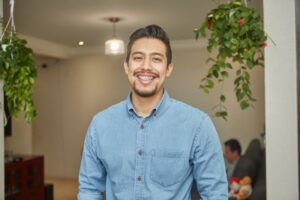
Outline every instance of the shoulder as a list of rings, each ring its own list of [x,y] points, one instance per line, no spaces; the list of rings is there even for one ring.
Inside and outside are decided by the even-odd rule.
[[[193,106],[188,104],[181,101],[179,101],[175,99],[171,99],[172,103],[172,110],[173,110],[181,115],[182,115],[191,119],[194,119],[198,121],[199,122],[201,122],[209,118],[208,114],[202,110]]]
[[[200,109],[192,106],[183,102],[173,99],[172,100],[172,104],[171,109],[173,113],[171,114],[174,116],[181,122],[186,122],[183,124],[188,125],[190,125],[195,130],[196,136],[202,138],[203,140],[207,137],[211,137],[216,134],[216,131],[215,126],[211,118],[207,113]]]
[[[91,124],[96,123],[96,124],[100,123],[106,123],[112,121],[113,118],[114,120],[119,116],[120,116],[125,113],[126,109],[126,100],[124,100],[107,108],[103,110],[98,112],[93,116]]]

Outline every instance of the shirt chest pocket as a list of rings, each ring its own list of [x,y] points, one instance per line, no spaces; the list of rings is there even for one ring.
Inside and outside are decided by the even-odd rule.
[[[191,171],[191,168],[189,164],[189,159],[188,155],[187,155],[182,152],[160,151],[153,150],[151,154],[150,175],[152,181],[157,183],[164,187],[167,187],[183,181]]]

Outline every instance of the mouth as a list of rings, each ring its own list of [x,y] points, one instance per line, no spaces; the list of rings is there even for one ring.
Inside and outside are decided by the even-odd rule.
[[[141,75],[142,76],[137,76],[139,80],[145,81],[149,81],[154,79],[154,77],[153,76],[149,76]]]
[[[150,83],[156,78],[158,77],[158,76],[154,74],[150,74],[146,73],[148,74],[140,73],[142,74],[136,74],[137,79],[143,84],[146,85]]]

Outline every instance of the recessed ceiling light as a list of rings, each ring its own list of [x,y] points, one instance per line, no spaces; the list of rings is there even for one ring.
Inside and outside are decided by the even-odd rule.
[[[79,46],[83,46],[84,45],[84,41],[79,41],[78,44]]]

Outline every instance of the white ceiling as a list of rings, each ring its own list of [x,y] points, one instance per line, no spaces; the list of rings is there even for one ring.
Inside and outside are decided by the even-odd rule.
[[[112,36],[112,24],[103,18],[114,16],[120,17],[124,19],[117,24],[117,36],[126,41],[132,31],[140,27],[155,23],[162,26],[169,34],[170,40],[177,40],[194,39],[193,29],[200,25],[206,13],[217,5],[211,0],[151,0],[63,0],[15,0],[15,14],[14,14],[17,32],[29,36],[34,37],[65,45],[69,47],[76,47],[79,40],[83,40],[87,46],[96,46],[103,45],[105,41]],[[9,17],[9,0],[4,0],[4,15]]]
[[[207,13],[212,9],[216,7],[215,0],[15,0],[14,16],[17,32],[28,41],[28,45],[33,49],[36,54],[57,57],[66,58],[70,56],[87,53],[98,53],[103,50],[104,42],[112,37],[112,31],[113,25],[105,19],[109,17],[116,16],[123,19],[117,25],[117,37],[127,42],[130,34],[138,28],[151,24],[158,24],[164,28],[173,42],[172,46],[175,47],[174,42],[181,48],[200,47],[200,42],[203,46],[206,40],[202,40],[198,43],[194,42],[195,35],[192,31],[202,23]],[[250,7],[255,7],[262,11],[262,0],[252,0],[248,3]],[[9,16],[9,0],[3,0],[4,15],[7,20]],[[77,43],[81,40],[85,42],[85,46],[79,48]]]

